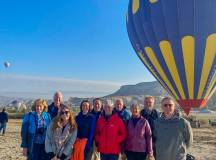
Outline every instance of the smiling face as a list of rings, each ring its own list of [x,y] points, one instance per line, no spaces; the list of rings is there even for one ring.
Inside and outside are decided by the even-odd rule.
[[[82,112],[83,114],[87,114],[88,113],[90,108],[90,104],[87,102],[83,102],[85,103],[82,103],[81,109],[82,107]]]
[[[62,94],[60,92],[56,92],[54,96],[54,104],[56,107],[60,107],[60,106],[62,99]]]
[[[102,106],[102,102],[99,100],[95,100],[93,104],[94,105],[93,108],[94,106],[94,111],[97,112],[101,111]]]
[[[121,111],[123,108],[124,107],[123,100],[119,99],[117,99],[115,103],[115,106],[116,110]]]
[[[144,101],[144,106],[147,110],[151,111],[153,109],[154,105],[154,98],[152,97],[146,97]]]
[[[140,117],[140,109],[139,105],[132,104],[134,105],[131,106],[131,112],[133,117]]]
[[[113,107],[114,106],[109,105],[105,105],[104,109],[105,113],[105,115],[112,115]]]
[[[169,99],[165,99],[161,101],[163,102],[162,103],[161,106],[162,104],[162,109],[165,116],[165,117],[169,118],[174,114],[175,108],[175,104],[173,100]]]
[[[39,101],[37,102],[36,103],[36,108],[35,109],[38,115],[39,113],[39,115],[43,112],[44,108],[44,105]]]
[[[70,110],[66,108],[63,108],[60,113],[61,117],[64,122],[67,122],[70,118]]]

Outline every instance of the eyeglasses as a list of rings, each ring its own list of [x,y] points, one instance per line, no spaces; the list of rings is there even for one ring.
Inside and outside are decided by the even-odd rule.
[[[172,107],[174,105],[172,104],[165,104],[162,106],[167,107]]]
[[[66,115],[70,113],[70,111],[63,111],[62,110],[61,115],[66,114]]]

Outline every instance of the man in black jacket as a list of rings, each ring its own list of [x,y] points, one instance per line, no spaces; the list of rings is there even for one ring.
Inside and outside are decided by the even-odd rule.
[[[1,113],[0,111],[0,134],[3,129],[2,135],[4,135],[6,130],[6,126],[8,121],[8,113],[7,115],[6,111],[4,107]]]
[[[58,113],[60,108],[63,106],[62,102],[63,96],[61,92],[59,91],[57,91],[54,95],[53,99],[53,103],[48,106],[48,113],[50,114],[51,118],[52,119],[57,116]]]
[[[144,109],[142,109],[141,114],[145,119],[147,119],[151,128],[152,133],[152,137],[153,147],[154,157],[156,157],[155,139],[155,137],[153,133],[154,133],[154,127],[155,129],[154,122],[159,116],[159,114],[157,110],[155,109],[154,108],[154,103],[155,101],[153,96],[147,96],[146,98],[145,96],[144,105]]]

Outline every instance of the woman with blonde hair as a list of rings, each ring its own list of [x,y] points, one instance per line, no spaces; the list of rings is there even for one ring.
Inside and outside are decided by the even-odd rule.
[[[76,139],[77,133],[77,124],[76,124],[74,116],[71,110],[68,106],[63,105],[60,110],[59,114],[53,119],[48,128],[46,137],[45,146],[46,151],[49,155],[49,159],[52,160],[69,160],[72,153],[72,148],[74,143]]]
[[[48,156],[45,151],[45,143],[46,131],[48,126],[50,122],[50,115],[46,112],[48,106],[46,101],[42,99],[38,99],[36,100],[35,100],[33,105],[32,108],[32,112],[30,112],[25,115],[23,119],[22,125],[21,134],[22,141],[21,146],[23,149],[23,155],[27,157],[28,160],[47,160],[47,156]]]

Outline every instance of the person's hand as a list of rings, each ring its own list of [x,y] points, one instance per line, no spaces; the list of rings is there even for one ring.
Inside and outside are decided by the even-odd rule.
[[[127,158],[125,153],[123,151],[121,154],[121,158],[122,160],[126,160]]]
[[[23,156],[27,156],[27,148],[23,148]]]
[[[56,157],[58,156],[56,156],[51,159],[52,160],[60,160]]]
[[[147,158],[147,160],[155,160],[154,156],[152,155],[148,155]]]

